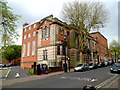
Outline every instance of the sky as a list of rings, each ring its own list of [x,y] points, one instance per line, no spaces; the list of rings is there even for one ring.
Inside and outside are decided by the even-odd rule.
[[[71,2],[75,1],[73,0],[6,0],[8,3],[8,7],[9,5],[12,9],[12,12],[15,14],[22,16],[21,17],[19,20],[18,24],[17,22],[18,27],[17,30],[20,35],[21,36],[17,39],[19,40],[15,40],[15,44],[20,45],[22,45],[22,25],[25,23],[32,23],[36,21],[38,21],[45,17],[50,15],[53,14],[53,16],[58,18],[61,19],[61,11],[64,3]],[[118,0],[109,0],[109,3],[108,0],[89,0],[92,1],[98,1],[102,2],[107,10],[108,10],[109,14],[108,17],[109,15],[109,21],[106,23],[106,27],[102,28],[104,29],[100,29],[101,34],[103,34],[106,38],[108,41],[108,46],[109,44],[112,40],[117,40],[118,42]]]

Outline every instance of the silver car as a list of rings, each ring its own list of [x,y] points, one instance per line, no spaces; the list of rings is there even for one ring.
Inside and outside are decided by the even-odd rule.
[[[79,64],[74,68],[74,72],[79,71],[84,71],[89,70],[89,65],[87,64]]]

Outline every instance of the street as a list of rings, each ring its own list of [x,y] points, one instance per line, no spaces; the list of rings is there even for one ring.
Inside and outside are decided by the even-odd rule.
[[[93,70],[91,70],[83,72],[75,72],[67,73],[60,75],[59,75],[48,77],[41,79],[30,81],[28,81],[20,83],[10,84],[12,85],[3,86],[3,88],[81,88],[85,86],[86,85],[91,85],[96,86],[101,85],[101,83],[110,78],[116,76],[116,77],[120,74],[114,74],[110,73],[109,68],[111,67],[103,67],[105,68],[100,68]]]

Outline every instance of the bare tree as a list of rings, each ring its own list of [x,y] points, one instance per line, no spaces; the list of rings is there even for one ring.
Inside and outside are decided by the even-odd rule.
[[[99,28],[103,28],[105,26],[108,19],[108,12],[105,8],[104,5],[99,2],[82,2],[77,1],[73,2],[69,2],[64,4],[62,11],[62,17],[63,21],[67,22],[68,23],[70,27],[74,27],[77,31],[78,45],[79,50],[82,51],[83,49],[83,47],[84,43],[88,36],[90,31],[93,30],[97,30],[95,29],[99,30]]]

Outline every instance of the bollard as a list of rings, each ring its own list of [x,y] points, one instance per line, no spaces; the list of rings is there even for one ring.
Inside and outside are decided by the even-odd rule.
[[[34,70],[34,74],[36,74],[36,62],[34,62],[34,68],[33,66]]]
[[[93,86],[91,85],[87,85],[83,87],[83,90],[95,90],[97,89]]]
[[[40,64],[38,64],[37,67],[37,75],[41,75],[41,71]]]

